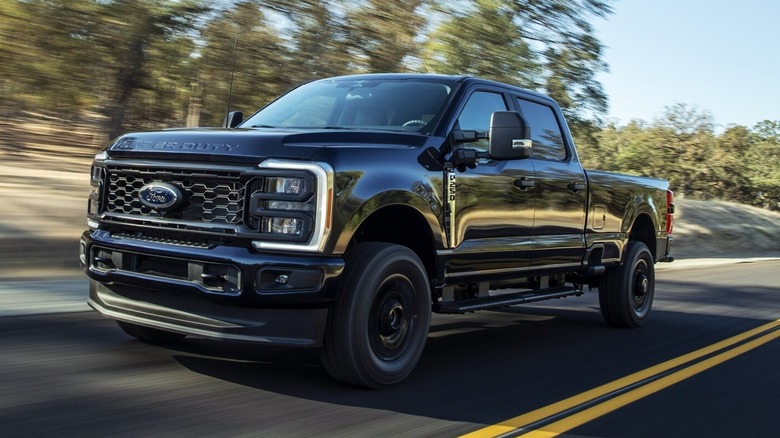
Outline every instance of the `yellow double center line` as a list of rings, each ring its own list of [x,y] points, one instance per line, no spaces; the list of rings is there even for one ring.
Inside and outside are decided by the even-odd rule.
[[[574,396],[550,405],[488,427],[476,431],[462,436],[467,438],[506,436],[541,437],[553,437],[571,430],[633,402],[666,388],[756,348],[780,337],[780,320],[775,321],[701,349],[662,363]],[[696,362],[691,365],[682,367],[692,362]],[[698,361],[707,356],[711,357]],[[712,354],[724,350],[716,355]]]

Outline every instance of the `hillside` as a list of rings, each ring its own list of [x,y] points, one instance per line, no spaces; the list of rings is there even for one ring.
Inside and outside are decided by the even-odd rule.
[[[675,219],[673,253],[678,259],[709,257],[753,257],[780,256],[780,213],[740,204],[718,201],[676,200],[677,212]]]

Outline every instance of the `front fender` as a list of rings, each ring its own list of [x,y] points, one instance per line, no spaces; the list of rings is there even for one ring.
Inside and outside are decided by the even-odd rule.
[[[413,211],[421,217],[427,225],[437,248],[442,246],[445,239],[445,231],[441,211],[441,200],[430,189],[426,189],[423,184],[417,183],[408,190],[389,190],[378,193],[355,206],[351,213],[340,229],[333,250],[333,254],[343,254],[355,234],[362,224],[375,214],[382,214],[382,210],[386,210],[390,207],[400,207]]]

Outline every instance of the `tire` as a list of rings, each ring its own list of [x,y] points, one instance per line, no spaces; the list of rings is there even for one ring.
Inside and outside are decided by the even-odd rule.
[[[120,328],[129,335],[145,342],[157,344],[172,343],[182,339],[187,335],[147,327],[121,321],[117,321]]]
[[[654,296],[655,281],[654,270],[654,259],[649,249],[644,243],[636,241],[630,241],[626,247],[624,262],[620,267],[606,272],[602,278],[599,288],[599,298],[601,313],[608,324],[618,327],[634,328],[643,325],[646,321],[650,313]]]
[[[427,274],[421,262],[414,252],[403,246],[384,243],[362,243],[350,250],[345,258],[346,265],[336,302],[331,309],[321,351],[321,360],[326,371],[335,379],[344,383],[371,388],[383,388],[401,382],[413,371],[424,349],[431,318],[431,295]]]

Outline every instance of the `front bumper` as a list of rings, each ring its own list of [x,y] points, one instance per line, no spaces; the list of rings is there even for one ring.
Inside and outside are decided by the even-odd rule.
[[[149,241],[114,235],[102,230],[85,231],[81,239],[81,260],[86,274],[91,278],[89,305],[109,318],[183,334],[283,345],[316,347],[320,345],[332,296],[331,286],[344,268],[343,258],[322,256],[294,256],[279,254],[261,254],[250,248],[221,245],[206,247],[186,247],[168,242]]]
[[[117,284],[103,284],[91,279],[88,305],[109,318],[172,332],[211,338],[245,341],[287,346],[310,347],[320,347],[327,318],[327,308],[273,309],[232,306],[205,301],[196,297],[174,295]]]

